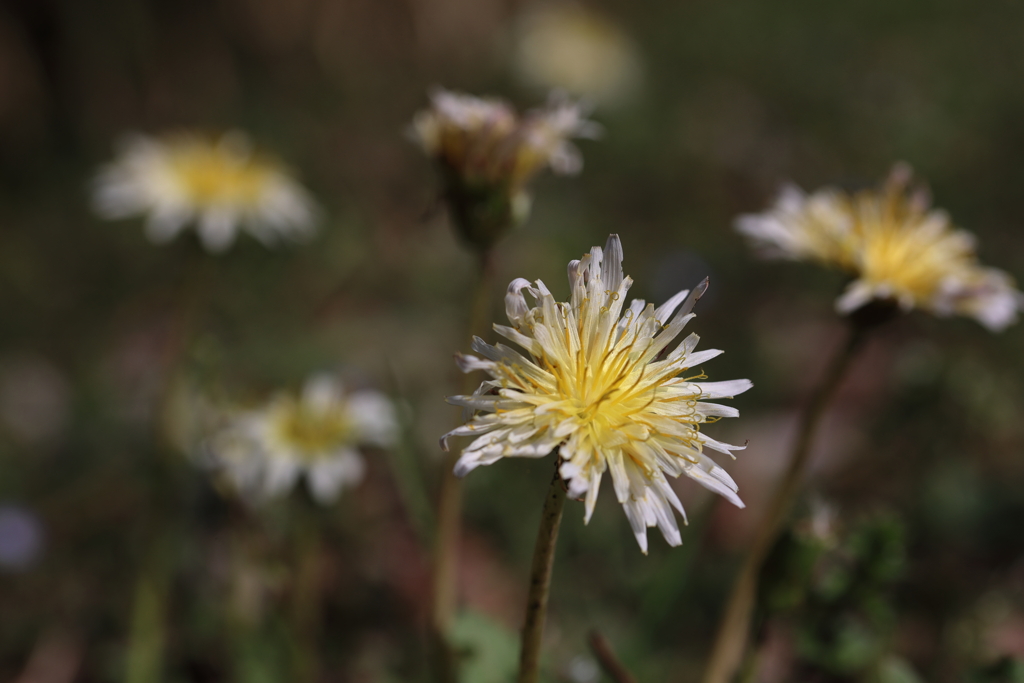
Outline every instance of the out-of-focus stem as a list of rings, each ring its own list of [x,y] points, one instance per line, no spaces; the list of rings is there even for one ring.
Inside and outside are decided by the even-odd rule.
[[[173,553],[168,547],[176,541],[172,529],[162,520],[175,517],[167,511],[174,503],[175,498],[165,493],[175,490],[173,460],[161,458],[162,453],[154,452],[147,468],[148,485],[157,494],[151,497],[156,506],[154,528],[146,528],[144,536],[148,546],[134,592],[125,675],[126,683],[154,683],[163,679],[166,638],[167,589],[173,578]],[[192,252],[185,265],[185,275],[178,293],[174,326],[162,360],[163,383],[155,408],[154,440],[157,444],[173,442],[168,433],[169,406],[175,377],[183,364],[197,327],[201,326],[202,313],[208,294],[211,267],[205,257]]]
[[[395,446],[384,451],[390,462],[391,473],[409,524],[415,532],[424,548],[433,548],[436,529],[432,495],[423,476],[420,455],[413,430],[414,417],[413,411],[409,408],[399,375],[392,365],[390,369],[394,400],[398,417],[400,438]]]
[[[296,495],[299,500],[293,501],[293,535],[296,545],[291,602],[293,673],[292,681],[296,683],[306,683],[316,680],[319,672],[320,610],[320,554],[322,550],[320,528],[320,512],[312,501]]]
[[[140,576],[135,590],[126,660],[126,667],[124,680],[128,683],[156,683],[163,679],[165,641],[163,596],[165,588],[155,572],[147,571]]]
[[[566,493],[557,465],[545,498],[532,561],[528,596],[521,644],[518,683],[537,683],[539,676],[541,642],[546,616],[554,557]]]
[[[184,263],[182,281],[178,289],[173,324],[161,364],[163,382],[156,406],[156,417],[157,441],[169,446],[174,450],[179,446],[174,437],[173,397],[177,386],[187,374],[189,356],[194,343],[202,331],[204,319],[210,302],[214,279],[214,264],[210,258],[196,248],[188,252]]]
[[[602,669],[615,683],[637,683],[635,679],[616,656],[608,640],[600,632],[592,631],[588,639],[590,648]]]
[[[847,338],[832,359],[801,415],[795,444],[788,466],[756,531],[753,542],[732,587],[724,614],[721,620],[708,666],[705,672],[704,683],[730,683],[740,664],[747,646],[751,622],[757,595],[759,576],[764,562],[777,537],[783,523],[800,488],[803,472],[820,422],[846,371],[866,337],[867,329],[863,324],[852,323]]]
[[[445,461],[439,497],[435,540],[432,594],[432,627],[435,644],[437,677],[443,683],[452,683],[457,680],[456,665],[448,640],[456,609],[457,597],[457,564],[462,504],[462,491],[461,480],[453,475],[453,468],[459,454],[453,452]],[[492,257],[489,251],[478,252],[478,267],[466,337],[467,342],[475,335],[481,334],[489,316],[493,275]],[[468,394],[473,392],[475,378],[465,375],[462,382],[462,393]]]

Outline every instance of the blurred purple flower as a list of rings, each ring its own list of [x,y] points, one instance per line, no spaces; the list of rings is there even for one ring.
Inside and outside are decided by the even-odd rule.
[[[32,566],[42,553],[44,542],[44,532],[42,522],[36,514],[26,508],[15,505],[0,505],[0,568],[15,571],[22,571]]]

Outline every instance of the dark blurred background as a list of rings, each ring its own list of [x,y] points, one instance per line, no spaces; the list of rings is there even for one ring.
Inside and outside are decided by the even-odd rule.
[[[604,633],[640,681],[698,681],[729,580],[788,450],[797,411],[844,330],[832,307],[843,278],[805,265],[758,262],[730,226],[736,214],[765,208],[780,183],[874,185],[898,159],[911,163],[958,224],[976,233],[984,261],[1024,277],[1024,53],[1024,5],[1010,2],[627,2],[616,0],[575,5],[536,39],[551,6],[508,0],[5,0],[0,12],[0,679],[29,683],[191,681],[425,681],[430,511],[442,462],[436,440],[458,417],[442,398],[459,390],[451,353],[468,346],[464,335],[474,264],[449,231],[430,166],[404,131],[435,84],[537,106],[557,82],[591,99],[606,136],[580,144],[586,164],[579,178],[541,178],[529,222],[497,247],[496,305],[512,277],[541,278],[562,297],[566,262],[619,232],[636,296],[659,301],[709,275],[712,285],[691,328],[726,354],[706,368],[712,379],[752,378],[756,388],[735,401],[744,416],[706,428],[713,437],[750,446],[725,467],[738,480],[747,510],[731,509],[684,480],[677,486],[692,517],[681,548],[669,548],[652,532],[650,557],[641,555],[609,488],[587,528],[580,504],[569,503],[556,566],[547,644],[549,681],[601,681],[585,640],[590,629]],[[1024,657],[1024,408],[1022,328],[993,335],[968,319],[935,319],[917,312],[883,328],[860,357],[826,421],[797,525],[776,550],[774,594],[764,599],[757,638],[763,681],[1024,681],[1014,658]],[[222,495],[166,435],[160,397],[181,369],[233,395],[261,397],[326,367],[382,388],[405,406],[411,435],[399,454],[371,453],[368,479],[319,516],[325,539],[314,558],[296,559],[301,499],[254,511]],[[159,248],[146,241],[138,221],[102,222],[89,212],[89,181],[124,132],[242,129],[294,168],[324,209],[315,242],[271,251],[245,236],[224,256],[203,255],[192,231]],[[459,634],[468,683],[511,681],[532,542],[551,462],[504,461],[467,478]],[[179,301],[200,282],[205,305],[184,350],[177,325]]]

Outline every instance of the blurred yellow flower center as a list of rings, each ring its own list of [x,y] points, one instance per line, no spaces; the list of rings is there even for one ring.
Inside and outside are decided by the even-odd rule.
[[[342,444],[351,442],[353,433],[353,426],[346,418],[343,412],[337,409],[315,410],[295,402],[289,402],[280,412],[277,423],[277,433],[282,442],[307,457],[314,457],[328,452]]]
[[[915,209],[902,195],[871,201],[864,197],[857,208],[858,220],[855,229],[859,234],[860,250],[853,260],[861,278],[870,283],[891,286],[897,296],[908,296],[919,302],[929,301],[946,278],[962,275],[972,267],[972,245],[963,235],[948,230],[935,217]]]
[[[179,181],[194,203],[198,205],[225,204],[255,204],[263,194],[271,174],[271,168],[265,163],[253,160],[233,150],[195,145],[176,150],[171,157],[171,166]]]

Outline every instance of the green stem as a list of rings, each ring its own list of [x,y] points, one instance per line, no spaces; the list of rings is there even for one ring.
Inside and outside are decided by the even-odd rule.
[[[434,564],[431,607],[432,611],[431,628],[434,643],[436,678],[443,683],[454,683],[457,679],[455,656],[448,643],[448,638],[455,615],[457,600],[457,564],[462,504],[462,481],[452,473],[458,454],[454,453],[444,459],[445,464],[439,497],[434,552]],[[478,253],[478,269],[467,329],[467,338],[483,333],[486,322],[489,317],[493,276],[493,266],[490,252],[484,251]],[[463,376],[462,393],[468,394],[473,392],[473,377]]]
[[[867,331],[866,326],[852,322],[847,340],[834,356],[801,415],[794,449],[787,468],[764,516],[756,531],[753,542],[732,587],[724,614],[721,620],[703,683],[729,683],[736,672],[746,650],[752,616],[756,603],[759,576],[764,562],[778,535],[783,523],[800,488],[803,473],[820,422],[843,377],[864,341]]]
[[[384,451],[385,455],[389,460],[390,470],[410,527],[414,530],[424,548],[432,548],[434,543],[435,521],[430,492],[423,474],[422,459],[414,432],[414,411],[410,409],[399,375],[395,367],[389,364],[393,397],[398,416],[400,438],[395,446]]]
[[[164,659],[166,641],[165,634],[165,612],[163,599],[166,589],[163,573],[158,565],[143,571],[136,585],[132,613],[126,660],[125,683],[156,683],[163,679]],[[148,564],[157,565],[151,558]]]
[[[557,540],[566,494],[556,463],[556,468],[546,495],[534,550],[521,647],[518,683],[537,683],[539,676],[541,643],[550,590],[550,584]]]

